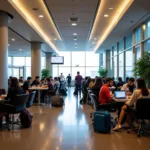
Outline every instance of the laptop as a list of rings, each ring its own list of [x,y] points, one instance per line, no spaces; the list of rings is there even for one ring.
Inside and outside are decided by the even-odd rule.
[[[115,99],[126,99],[126,92],[122,90],[123,91],[114,91],[114,95]]]

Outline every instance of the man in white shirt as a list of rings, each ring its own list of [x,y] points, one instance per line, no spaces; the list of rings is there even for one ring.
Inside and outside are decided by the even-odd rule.
[[[63,73],[61,73],[60,78],[60,82],[61,82],[65,81],[65,77],[64,77]]]

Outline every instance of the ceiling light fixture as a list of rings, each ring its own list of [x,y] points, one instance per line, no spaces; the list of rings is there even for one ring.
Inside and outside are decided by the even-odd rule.
[[[43,18],[44,16],[43,15],[39,15],[39,18]]]
[[[34,17],[33,17],[31,12],[30,12],[28,7],[29,3],[26,4],[28,5],[24,5],[25,2],[24,1],[12,0],[8,0],[9,2],[18,12],[27,22],[43,39],[56,53],[59,53],[59,50],[58,49],[51,40],[50,38],[51,38],[44,28],[42,28],[39,24],[38,20],[34,19]],[[62,40],[58,31],[54,23],[52,18],[47,9],[43,1],[37,1],[38,5],[40,5],[42,10],[43,10],[44,14],[42,15],[47,18],[47,21],[50,25],[53,31],[57,37],[57,39]]]
[[[97,41],[98,41],[94,47],[93,46],[93,50],[96,52],[99,49],[102,44],[106,39],[110,33],[114,28],[125,13],[134,1],[135,0],[126,0],[124,1],[118,2],[118,6],[115,7],[116,11],[113,11],[113,12],[110,17],[111,17],[111,22],[106,25],[104,29],[101,32],[101,36],[99,36]],[[99,29],[98,28],[101,24],[101,22],[103,15],[102,16],[104,9],[102,8],[105,8],[107,4],[105,0],[101,0],[101,4],[98,9],[95,20],[90,36],[89,41],[92,41],[95,36],[97,33]]]
[[[109,10],[113,10],[112,6],[111,8],[110,6]]]
[[[72,23],[72,26],[77,26],[77,23]]]
[[[15,41],[15,39],[12,39],[12,41]]]
[[[109,15],[108,14],[104,14],[104,17],[108,17]]]
[[[75,38],[74,40],[76,41],[78,39]]]
[[[78,33],[73,33],[74,36],[78,35],[76,34]]]

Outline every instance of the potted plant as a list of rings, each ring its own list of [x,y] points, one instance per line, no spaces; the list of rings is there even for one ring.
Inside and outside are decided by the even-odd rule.
[[[145,52],[144,55],[144,57],[140,59],[135,63],[134,74],[136,76],[137,78],[137,76],[142,78],[145,79],[146,85],[147,83],[148,88],[150,88],[150,53],[149,52]]]
[[[98,72],[100,77],[106,77],[108,73],[108,70],[104,68],[100,67]]]
[[[48,69],[42,69],[41,74],[42,74],[42,78],[48,78],[50,75],[50,73]]]

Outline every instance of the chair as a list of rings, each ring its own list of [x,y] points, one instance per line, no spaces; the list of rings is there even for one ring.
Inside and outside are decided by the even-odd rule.
[[[28,100],[26,104],[26,108],[28,108],[32,106],[33,104],[33,102],[35,97],[36,91],[34,91],[30,93],[29,96]]]
[[[131,128],[132,129],[128,130],[128,133],[130,133],[130,131],[134,129],[133,125],[132,125],[134,120],[137,119],[138,123],[139,123],[139,127],[135,129],[137,130],[137,135],[139,138],[141,134],[141,130],[142,131],[150,132],[150,131],[147,130],[143,127],[145,123],[145,120],[150,120],[150,98],[140,98],[139,100],[138,98],[136,105],[136,109],[131,109],[131,110],[134,114],[132,118],[131,124]]]
[[[7,114],[11,115],[11,120],[10,122],[12,126],[12,131],[14,128],[14,124],[16,124],[14,121],[14,115],[22,112],[25,110],[26,110],[26,104],[28,100],[29,96],[29,94],[20,94],[22,95],[17,95],[15,100],[14,98],[13,104],[9,104],[5,103],[2,105],[2,109],[1,111]],[[10,130],[9,126],[9,122],[7,122],[8,128],[8,130]]]

